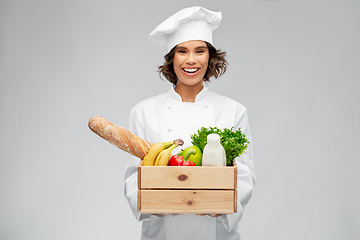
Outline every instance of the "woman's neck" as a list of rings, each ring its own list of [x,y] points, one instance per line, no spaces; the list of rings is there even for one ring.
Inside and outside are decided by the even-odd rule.
[[[181,83],[183,82],[178,81],[176,85],[174,90],[181,96],[183,102],[195,102],[196,97],[198,93],[200,93],[203,88],[203,81],[200,82],[195,85],[188,85]]]

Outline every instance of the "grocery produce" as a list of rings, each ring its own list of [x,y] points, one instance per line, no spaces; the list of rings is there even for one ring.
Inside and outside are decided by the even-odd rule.
[[[181,156],[177,155],[173,155],[173,157],[172,155],[169,161],[169,166],[182,166],[183,164],[184,158]]]
[[[160,142],[153,144],[145,156],[142,165],[145,166],[154,166],[162,164],[166,161],[166,166],[167,165],[170,158],[171,152],[175,147],[183,145],[183,141],[179,139],[173,141],[167,142]],[[168,156],[167,160],[166,160],[167,154]]]
[[[185,160],[187,161],[183,161],[183,165],[181,166],[196,166],[196,164],[189,160]]]
[[[179,145],[173,144],[172,146],[160,152],[156,158],[154,166],[167,166],[169,162],[170,156],[171,158],[171,153],[174,148],[178,146]]]
[[[196,166],[196,164],[188,159],[190,155],[193,155],[197,153],[198,152],[194,149],[191,149],[186,152],[186,154],[182,155],[174,155],[170,158],[169,165],[170,166]]]
[[[216,127],[211,127],[207,128],[203,127],[194,134],[192,136],[191,134],[192,144],[198,146],[203,153],[204,148],[207,143],[207,136],[212,133],[220,134],[221,139],[220,143],[224,148],[226,155],[226,165],[231,166],[234,159],[242,154],[246,149],[249,142],[246,138],[245,134],[242,133],[240,128],[234,132],[233,127],[229,129],[228,128],[220,129]]]
[[[201,166],[202,164],[202,153],[199,147],[195,145],[193,145],[186,148],[176,155],[183,156],[186,161],[187,159],[194,163],[195,163],[196,166]],[[189,152],[192,152],[192,154],[188,155]],[[189,157],[186,157],[187,156]]]

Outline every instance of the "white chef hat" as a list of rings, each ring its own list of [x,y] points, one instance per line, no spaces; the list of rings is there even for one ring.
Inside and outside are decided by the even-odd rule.
[[[179,11],[167,19],[159,25],[150,33],[149,37],[153,42],[158,44],[162,47],[167,46],[169,52],[174,46],[180,43],[192,40],[201,40],[213,44],[212,31],[216,29],[219,25],[222,18],[222,12],[214,12],[204,8],[196,6],[197,7],[192,7],[183,9]]]

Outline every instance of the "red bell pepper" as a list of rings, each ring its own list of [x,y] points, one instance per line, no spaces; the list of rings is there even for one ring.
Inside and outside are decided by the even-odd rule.
[[[183,161],[183,166],[195,166],[197,165],[193,162],[189,160],[185,160],[187,161]]]
[[[187,159],[191,154],[196,154],[196,150],[192,150],[194,151],[190,151],[184,156],[174,155],[171,157],[169,162],[169,166],[195,166],[197,165],[193,162]]]
[[[169,166],[183,166],[183,158],[182,156],[174,155],[170,158],[169,162]]]

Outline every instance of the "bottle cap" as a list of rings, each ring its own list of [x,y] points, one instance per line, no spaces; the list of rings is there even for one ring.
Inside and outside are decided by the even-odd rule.
[[[212,145],[216,145],[220,144],[220,135],[219,135],[215,133],[211,133],[213,134],[209,134],[207,137],[207,144]]]

